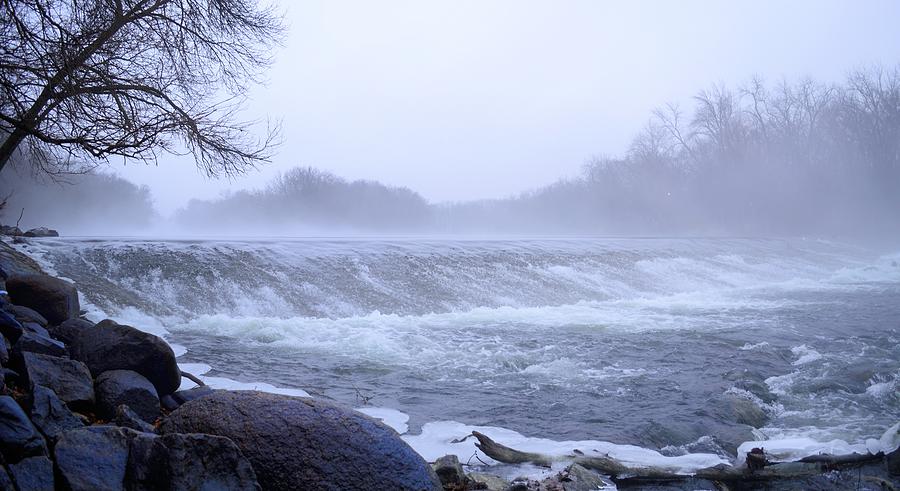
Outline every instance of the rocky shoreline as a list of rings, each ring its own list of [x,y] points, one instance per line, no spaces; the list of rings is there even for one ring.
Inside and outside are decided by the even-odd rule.
[[[392,429],[373,418],[326,401],[251,391],[214,390],[204,385],[181,391],[182,377],[197,379],[180,371],[171,347],[161,338],[110,319],[95,323],[83,317],[75,285],[46,274],[35,261],[0,241],[0,275],[6,295],[0,295],[0,365],[3,375],[0,386],[0,490],[277,489],[396,490],[585,490],[621,487],[648,489],[758,489],[758,481],[741,484],[684,476],[680,479],[634,479],[634,472],[609,480],[610,472],[599,472],[586,461],[573,463],[542,481],[519,479],[510,482],[489,474],[465,471],[456,456],[448,455],[428,464]],[[764,489],[827,488],[857,490],[864,474],[871,489],[895,489],[900,462],[896,451],[883,458],[831,469],[826,473],[765,482]]]

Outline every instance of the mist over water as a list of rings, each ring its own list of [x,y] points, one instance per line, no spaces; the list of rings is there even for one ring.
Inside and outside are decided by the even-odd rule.
[[[745,239],[625,239],[451,240],[417,239],[166,241],[131,239],[46,239],[29,250],[61,274],[76,281],[91,304],[105,315],[166,331],[169,342],[188,348],[181,361],[211,365],[210,375],[293,388],[359,406],[361,393],[374,405],[406,412],[413,435],[429,422],[442,421],[507,428],[527,435],[562,440],[597,440],[662,449],[664,453],[705,452],[731,457],[744,439],[806,436],[822,441],[841,439],[855,444],[879,436],[900,418],[900,301],[900,257],[825,242]],[[734,417],[733,398],[748,401],[762,416],[753,431]]]

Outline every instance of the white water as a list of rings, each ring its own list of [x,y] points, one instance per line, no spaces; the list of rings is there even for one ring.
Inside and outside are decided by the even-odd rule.
[[[68,240],[35,241],[28,251],[48,269],[79,281],[93,320],[108,316],[167,337],[186,360],[181,366],[216,388],[265,390],[303,396],[328,394],[332,387],[345,387],[332,395],[346,400],[361,386],[378,397],[362,410],[394,427],[427,460],[452,452],[467,462],[476,451],[472,439],[454,443],[476,429],[513,448],[557,455],[597,451],[636,465],[653,465],[686,472],[727,460],[719,451],[707,452],[708,435],[660,451],[597,439],[551,439],[475,422],[484,416],[472,404],[515,409],[507,423],[525,428],[549,427],[562,434],[599,432],[625,441],[635,437],[628,431],[608,428],[666,419],[666,414],[684,394],[697,409],[705,408],[710,384],[690,378],[692,373],[709,376],[708,358],[744,371],[762,365],[765,384],[777,400],[769,402],[725,380],[719,393],[746,398],[768,413],[769,423],[753,433],[768,440],[740,445],[737,457],[752,444],[791,458],[803,453],[892,450],[897,441],[880,434],[900,417],[900,362],[884,343],[896,342],[898,305],[889,305],[900,283],[899,255],[872,255],[860,250],[821,243],[729,240],[584,240],[500,242],[434,241],[224,241]],[[204,356],[217,359],[231,348],[272,357],[279,374],[236,352],[223,364],[201,362]],[[839,317],[865,298],[876,298],[854,318],[860,335],[842,336]],[[841,378],[841,367],[856,360],[875,364],[862,377],[862,390]],[[619,418],[597,426],[591,405],[601,404]],[[447,393],[435,404],[408,402],[434,388]],[[259,382],[209,373],[229,368],[234,375],[253,373],[273,377]],[[572,410],[574,422],[543,422],[561,410]],[[440,419],[441,400],[446,411],[473,419],[463,423]],[[543,470],[501,468],[506,473]],[[835,315],[809,321],[825,310]],[[648,408],[642,401],[649,398],[660,403]],[[522,406],[529,399],[540,407]]]

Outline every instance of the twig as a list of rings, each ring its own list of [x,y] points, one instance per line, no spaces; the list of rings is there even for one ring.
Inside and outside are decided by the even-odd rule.
[[[207,386],[204,382],[194,375],[184,371],[181,371],[181,373],[182,377],[186,378],[197,384],[199,386]]]

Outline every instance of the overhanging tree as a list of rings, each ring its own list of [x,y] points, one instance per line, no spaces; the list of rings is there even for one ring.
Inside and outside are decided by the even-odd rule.
[[[210,176],[237,174],[269,158],[278,128],[268,127],[264,137],[255,137],[248,124],[236,118],[249,84],[258,82],[261,71],[272,63],[271,52],[282,35],[281,18],[271,6],[261,5],[255,0],[0,0],[0,163],[1,170],[17,152],[30,153],[28,163],[46,173],[79,172],[115,157],[155,163],[159,152],[193,154],[199,168]]]

